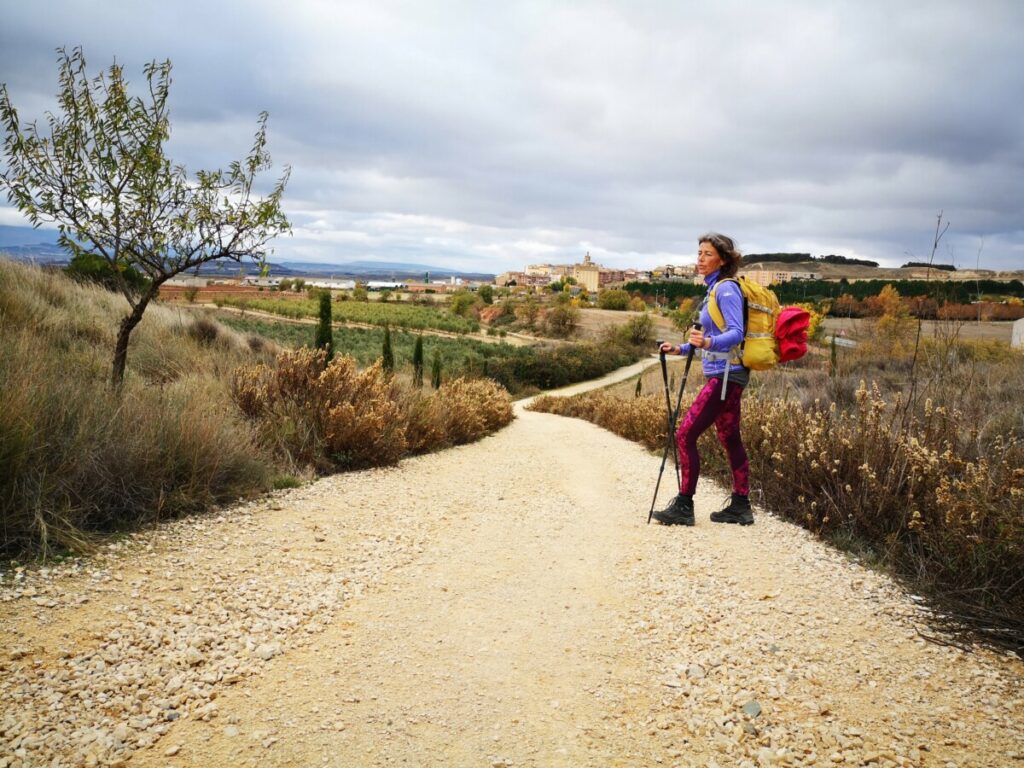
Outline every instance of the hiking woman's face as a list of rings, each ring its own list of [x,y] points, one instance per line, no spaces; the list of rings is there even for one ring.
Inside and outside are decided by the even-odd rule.
[[[720,269],[724,263],[717,250],[710,242],[701,242],[699,246],[697,262],[697,271],[702,276],[706,276]]]

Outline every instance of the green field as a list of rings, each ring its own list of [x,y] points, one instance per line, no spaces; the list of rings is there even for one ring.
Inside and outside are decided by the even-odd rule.
[[[440,352],[444,369],[453,373],[476,371],[481,368],[483,358],[508,357],[514,353],[514,348],[506,343],[498,344],[464,338],[448,338],[424,334],[424,352],[428,367],[436,348]],[[227,312],[217,314],[217,321],[241,333],[255,334],[287,347],[313,346],[315,326],[246,317]],[[382,355],[384,328],[355,328],[336,326],[332,329],[336,353],[353,356],[361,365],[368,365]],[[393,328],[391,335],[396,367],[410,366],[417,333]]]
[[[332,304],[333,319],[338,322],[355,322],[381,326],[385,325],[416,330],[432,329],[458,333],[479,332],[479,322],[454,315],[442,309],[426,306],[393,302],[377,302],[337,301]],[[237,298],[219,300],[222,305],[265,312],[293,318],[316,318],[319,313],[319,302],[312,299],[293,300],[268,298],[247,299]]]
[[[435,350],[440,352],[444,379],[462,376],[485,376],[498,382],[515,395],[558,387],[601,376],[617,368],[634,362],[643,352],[632,347],[611,343],[586,343],[544,347],[516,347],[506,343],[491,343],[465,338],[447,338],[424,334],[424,354],[428,373]],[[313,344],[315,327],[262,318],[240,317],[236,313],[218,313],[218,321],[240,333],[255,334],[284,346],[295,347]],[[335,327],[333,333],[335,352],[352,356],[362,365],[369,365],[382,355],[384,329]],[[411,370],[413,349],[417,334],[401,330],[392,330],[392,345],[397,370]]]

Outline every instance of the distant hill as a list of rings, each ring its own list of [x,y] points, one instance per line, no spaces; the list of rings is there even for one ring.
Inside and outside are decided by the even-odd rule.
[[[740,269],[763,269],[767,271],[781,271],[812,272],[827,280],[847,279],[852,280],[967,280],[986,279],[1003,280],[1024,279],[1024,271],[959,269],[954,272],[939,270],[935,266],[890,268],[850,264],[839,264],[816,261],[796,264],[769,261],[756,263]]]
[[[55,244],[36,244],[32,245],[0,246],[0,254],[5,254],[17,261],[29,262],[44,265],[53,265],[57,266],[66,265],[69,260],[67,252]]]
[[[847,257],[833,254],[815,257],[808,253],[767,253],[763,254],[743,254],[743,263],[750,264],[770,262],[774,263],[795,264],[811,263],[818,264],[822,263],[844,265],[878,267],[879,263],[874,261]]]
[[[27,246],[45,244],[55,245],[58,241],[59,233],[55,230],[36,229],[32,227],[21,227],[0,225],[0,248],[6,248],[12,246]]]
[[[0,253],[4,253],[17,260],[43,264],[65,264],[68,260],[68,254],[57,245],[59,234],[56,230],[35,229],[30,227],[0,226]]]
[[[488,280],[494,277],[493,273],[462,272],[457,270],[423,264],[385,261],[357,260],[351,262],[334,264],[321,262],[287,261],[269,263],[271,275],[278,277],[324,276],[367,278],[422,279],[428,272],[432,280],[453,277],[474,280]],[[69,254],[57,245],[59,234],[56,230],[35,229],[31,227],[0,226],[0,252],[16,260],[45,265],[62,266],[69,262]],[[203,275],[237,275],[240,270],[247,275],[259,274],[259,266],[250,260],[238,264],[228,260],[203,265],[199,273]]]
[[[473,272],[464,272],[442,267],[412,263],[357,260],[357,261],[335,264],[316,262],[285,261],[272,265],[271,275],[328,275],[350,277],[376,277],[402,279],[422,279],[428,272],[432,280],[453,277],[475,280],[484,280],[493,279],[495,273]]]

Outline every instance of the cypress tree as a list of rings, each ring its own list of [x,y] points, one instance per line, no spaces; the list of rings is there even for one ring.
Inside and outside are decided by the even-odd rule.
[[[382,366],[385,372],[392,373],[394,369],[394,356],[392,348],[390,330],[389,325],[384,325],[384,336],[382,354]]]
[[[418,388],[423,386],[424,358],[422,333],[417,338],[414,347],[412,362],[414,370],[413,375],[413,384]]]
[[[329,362],[333,357],[334,352],[333,343],[331,294],[326,291],[320,294],[319,299],[319,321],[316,330],[314,346],[318,349],[325,349],[327,354],[326,359]]]
[[[439,349],[435,349],[432,362],[432,385],[435,390],[441,386],[441,381],[442,365],[440,353]]]

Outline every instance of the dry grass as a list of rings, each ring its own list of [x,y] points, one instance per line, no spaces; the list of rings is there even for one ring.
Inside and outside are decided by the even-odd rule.
[[[153,307],[137,330],[130,349],[128,375],[120,397],[108,385],[117,320],[125,311],[123,299],[102,289],[79,286],[60,276],[0,260],[0,466],[0,549],[7,553],[87,548],[96,535],[195,510],[268,487],[270,460],[256,445],[254,432],[235,410],[221,407],[230,395],[218,371],[253,355],[231,332],[221,329],[214,344],[196,342],[175,313]]]

